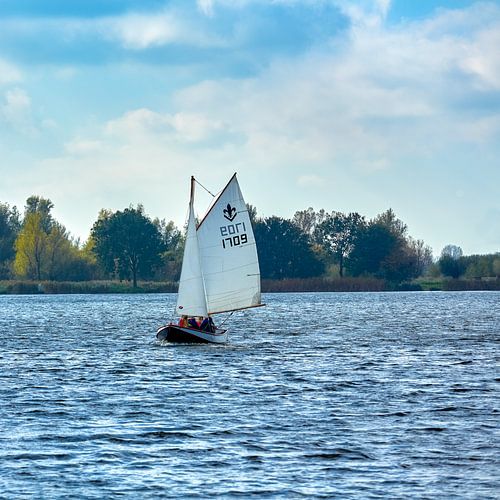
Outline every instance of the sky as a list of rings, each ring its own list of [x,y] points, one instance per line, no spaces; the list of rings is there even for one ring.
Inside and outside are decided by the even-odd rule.
[[[212,192],[218,192],[236,171],[245,200],[255,206],[260,216],[292,217],[295,211],[306,209],[360,213],[369,219],[390,208],[407,224],[410,235],[427,243],[438,257],[445,244],[459,245],[467,255],[500,252],[500,1],[442,0],[85,0],[1,0],[0,5],[0,200],[23,211],[26,199],[35,194],[53,201],[53,215],[75,236],[85,241],[101,209],[119,210],[142,203],[148,216],[174,221],[179,227],[185,222],[191,174]],[[201,191],[197,211],[202,215],[210,197]]]

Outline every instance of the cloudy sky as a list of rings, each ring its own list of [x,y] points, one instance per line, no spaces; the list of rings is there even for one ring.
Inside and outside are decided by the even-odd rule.
[[[55,217],[74,235],[86,239],[101,207],[116,210],[143,202],[147,214],[184,224],[191,173],[211,190],[218,191],[236,171],[246,200],[263,216],[278,215],[289,218],[296,210],[308,208],[358,212],[370,218],[391,207],[408,226],[411,235],[428,243],[437,255],[449,243],[460,245],[466,254],[500,252],[500,1],[428,0],[2,0],[0,4],[0,200],[23,209],[26,198],[34,193],[53,200]]]

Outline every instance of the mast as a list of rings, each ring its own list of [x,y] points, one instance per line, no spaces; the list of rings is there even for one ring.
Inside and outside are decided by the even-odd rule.
[[[194,203],[195,185],[196,181],[194,176],[191,176],[190,196],[190,207],[194,207]]]

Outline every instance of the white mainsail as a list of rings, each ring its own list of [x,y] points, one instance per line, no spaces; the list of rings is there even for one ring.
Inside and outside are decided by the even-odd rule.
[[[232,178],[211,207],[197,229],[198,242],[207,308],[209,314],[232,311],[261,305],[260,274],[256,244],[248,211],[236,178],[236,173]]]
[[[189,209],[189,217],[181,273],[177,301],[176,311],[178,315],[199,316],[207,316],[207,308],[200,257],[193,204],[194,202],[194,178],[191,179],[191,195]]]
[[[187,234],[180,280],[176,311],[178,315],[199,316],[248,308],[261,305],[260,275],[256,244],[247,208],[234,173],[230,181],[212,205],[196,230],[194,212],[194,178],[191,179],[191,194]]]

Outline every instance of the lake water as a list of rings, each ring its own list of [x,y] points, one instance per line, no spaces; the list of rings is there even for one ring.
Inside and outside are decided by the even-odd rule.
[[[232,328],[228,345],[162,345],[155,340],[155,329],[173,313],[175,295],[118,295],[0,296],[0,498],[246,498],[496,498],[500,497],[499,388],[500,293],[496,292],[420,293],[331,293],[269,294],[264,297],[268,307],[237,313],[226,323]]]

